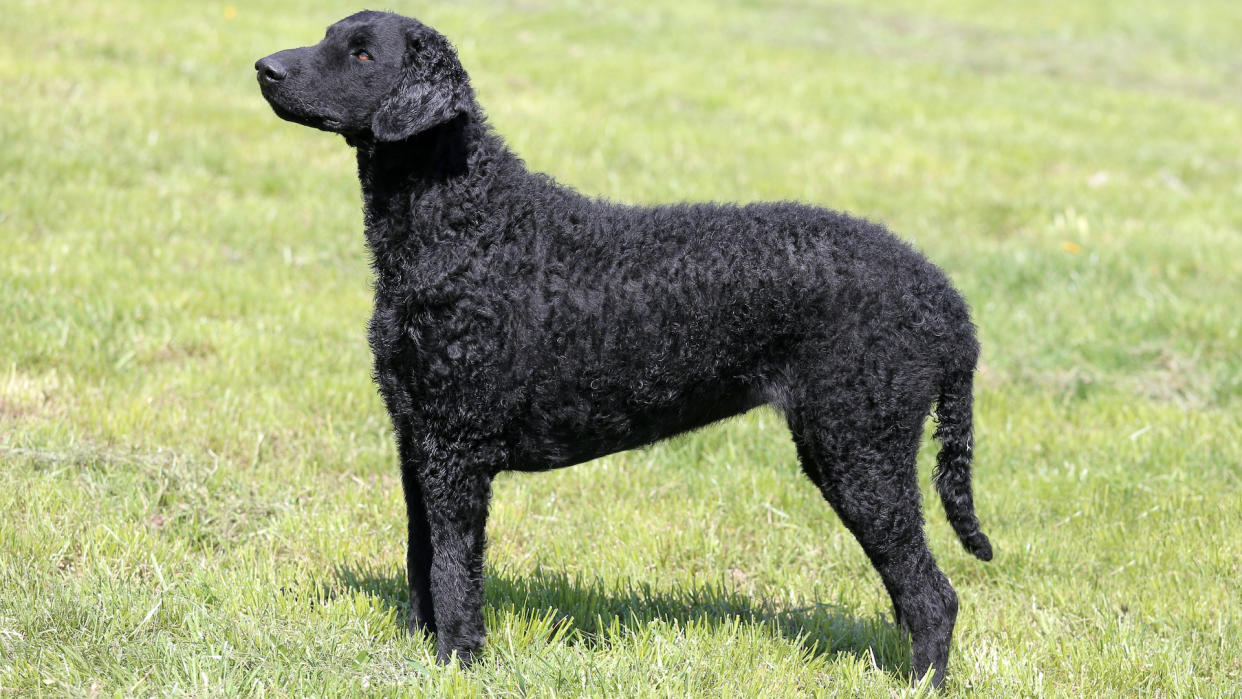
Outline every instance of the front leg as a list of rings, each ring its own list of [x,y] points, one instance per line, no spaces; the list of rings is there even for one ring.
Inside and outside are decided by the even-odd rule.
[[[430,544],[429,579],[433,623],[437,634],[437,661],[449,663],[454,655],[463,666],[469,665],[484,643],[485,633],[482,611],[484,587],[483,569],[486,519],[490,497],[491,474],[460,460],[430,465],[420,479]]]
[[[409,601],[408,629],[411,634],[436,633],[437,628],[435,619],[430,582],[432,555],[432,546],[424,497],[417,473],[417,463],[408,452],[412,451],[402,438],[401,457],[401,467],[404,496],[407,505],[408,523],[407,569],[408,577]]]
[[[407,628],[411,634],[435,633],[436,629],[430,584],[430,572],[432,549],[422,488],[419,475],[424,469],[427,457],[422,453],[420,433],[412,427],[408,415],[411,399],[404,386],[393,378],[393,371],[383,371],[377,364],[377,374],[381,380],[380,385],[396,435],[404,498],[407,506],[408,526],[407,566],[409,601]]]

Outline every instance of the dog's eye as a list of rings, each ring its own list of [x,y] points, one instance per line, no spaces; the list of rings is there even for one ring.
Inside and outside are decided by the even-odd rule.
[[[371,55],[365,50],[360,49],[355,51],[353,55],[359,60],[364,61],[372,61],[373,59]]]

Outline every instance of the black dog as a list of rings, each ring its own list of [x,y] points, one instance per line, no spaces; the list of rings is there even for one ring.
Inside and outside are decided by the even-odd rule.
[[[368,327],[376,377],[396,432],[409,519],[410,629],[437,633],[439,660],[469,662],[482,645],[484,531],[493,477],[502,470],[537,471],[566,466],[652,442],[769,403],[785,414],[804,470],[862,544],[891,596],[898,619],[912,635],[914,671],[944,679],[958,598],[925,544],[915,461],[925,418],[937,402],[939,453],[937,482],[949,520],[968,551],[986,561],[993,553],[974,516],[970,482],[973,374],[978,348],[966,304],[938,268],[878,225],[800,204],[625,206],[588,198],[528,169],[489,127],[454,51],[442,35],[412,19],[364,11],[332,25],[319,45],[279,52],[256,63],[261,90],[279,117],[343,135],[356,150],[365,206],[366,235],[376,273],[374,314]]]

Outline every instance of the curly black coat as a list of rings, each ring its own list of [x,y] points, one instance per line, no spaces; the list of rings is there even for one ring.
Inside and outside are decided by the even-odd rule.
[[[456,55],[443,36],[412,19],[364,11],[331,26],[320,45],[276,53],[255,64],[263,93],[280,117],[341,134],[356,148],[375,275],[375,308],[369,332],[377,381],[395,427],[409,517],[410,627],[437,633],[439,658],[469,661],[482,645],[484,530],[493,476],[504,470],[536,471],[561,467],[655,441],[769,403],[786,415],[803,469],[853,532],[880,573],[900,620],[912,635],[914,670],[944,678],[958,598],[925,544],[915,461],[924,420],[936,402],[941,446],[937,482],[949,520],[969,552],[987,561],[992,551],[974,516],[970,484],[972,379],[978,348],[966,305],[939,268],[880,226],[839,213],[795,203],[626,206],[587,197],[527,168],[488,125]]]

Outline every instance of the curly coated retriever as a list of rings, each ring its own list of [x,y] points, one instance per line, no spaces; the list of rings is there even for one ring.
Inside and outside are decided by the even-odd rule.
[[[993,552],[975,517],[971,495],[972,383],[978,348],[967,306],[941,270],[882,227],[844,214],[794,203],[625,206],[586,196],[526,168],[489,126],[454,50],[442,35],[413,19],[368,10],[331,25],[318,45],[273,53],[255,64],[263,95],[283,119],[343,135],[356,152],[365,208],[365,232],[375,271],[375,309],[368,329],[375,376],[395,429],[408,514],[409,629],[436,633],[439,660],[469,662],[484,644],[483,603],[484,533],[492,479],[503,470],[538,471],[566,466],[656,441],[769,403],[785,415],[804,471],[855,535],[884,581],[900,623],[911,633],[915,673],[934,668],[937,685],[945,674],[958,600],[925,542],[915,463],[924,421],[936,403],[940,449],[936,482],[949,520],[967,550],[986,561]]]

